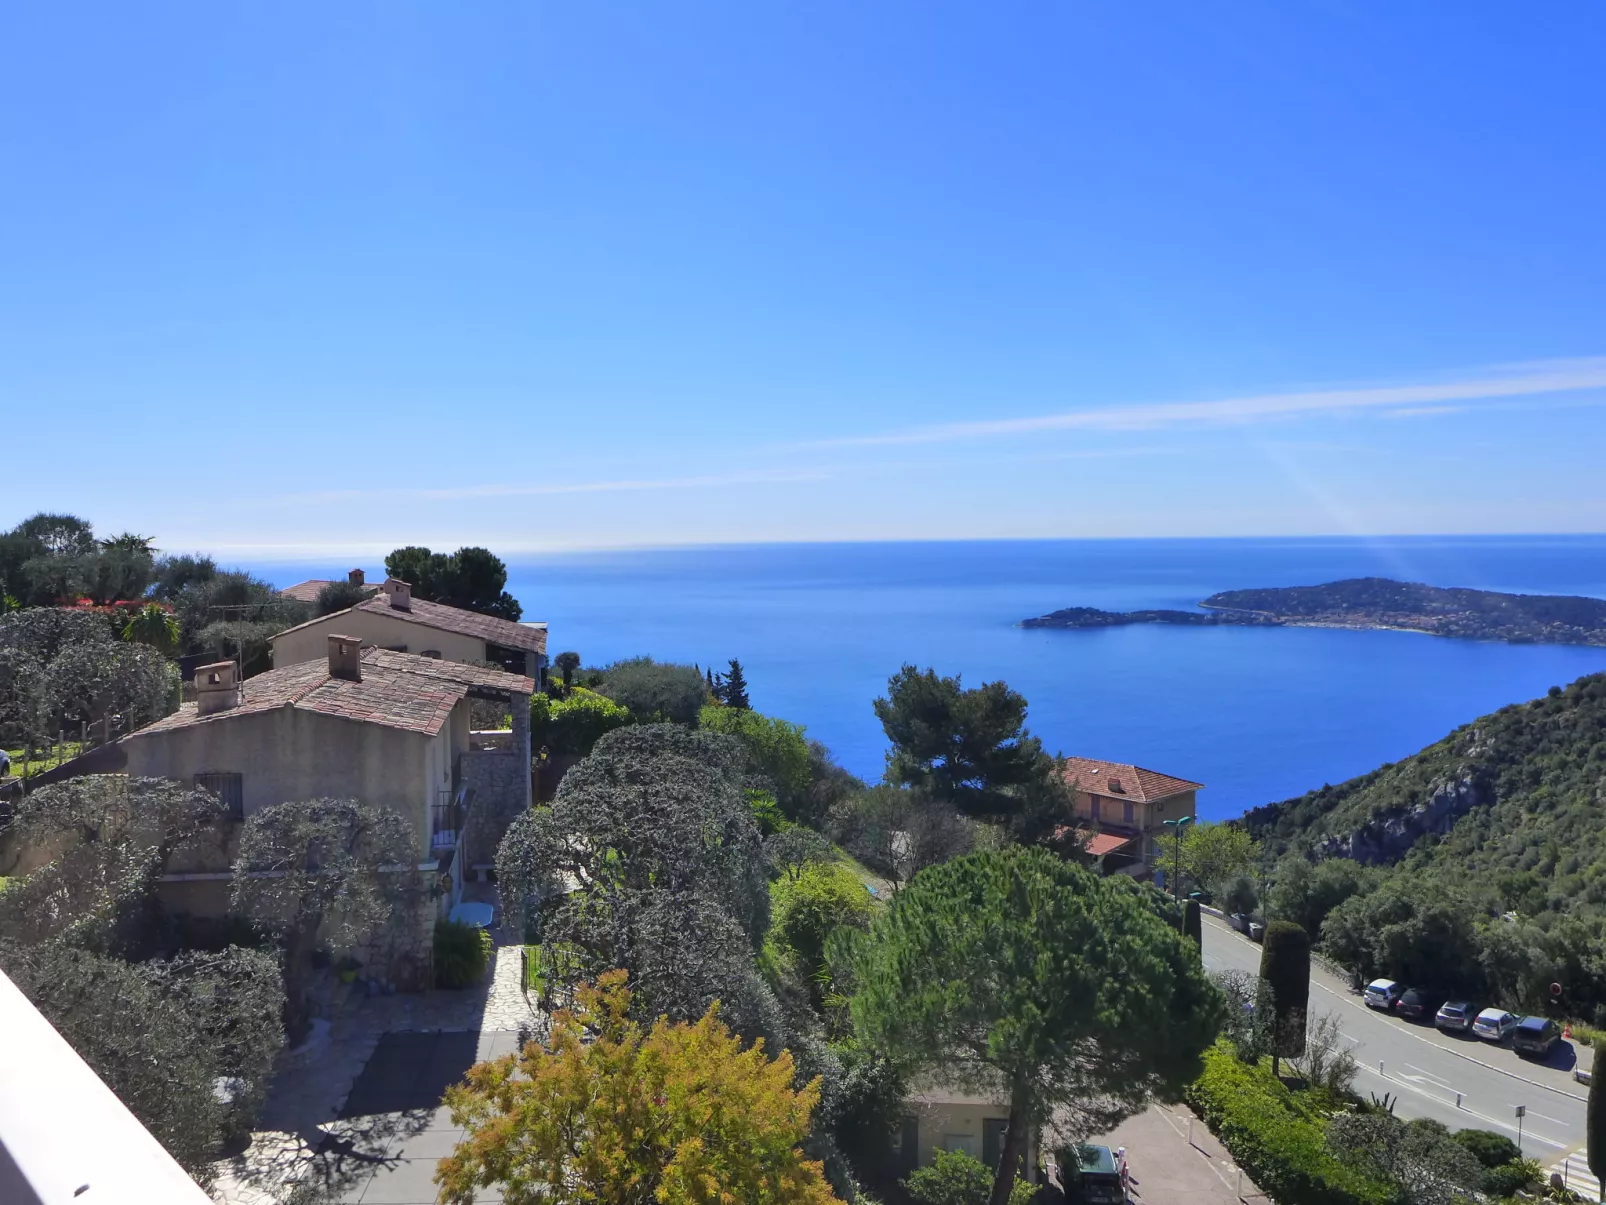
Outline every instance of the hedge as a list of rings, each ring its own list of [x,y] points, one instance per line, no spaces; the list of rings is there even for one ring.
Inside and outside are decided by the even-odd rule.
[[[1188,1090],[1186,1100],[1222,1142],[1243,1171],[1273,1200],[1284,1205],[1391,1205],[1395,1198],[1392,1188],[1340,1163],[1326,1145],[1324,1112],[1295,1095],[1263,1065],[1253,1066],[1241,1062],[1227,1042],[1220,1041],[1204,1055],[1205,1071]]]

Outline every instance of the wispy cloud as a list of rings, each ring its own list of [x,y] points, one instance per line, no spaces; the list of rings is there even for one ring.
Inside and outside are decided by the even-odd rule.
[[[1384,411],[1384,417],[1395,419],[1445,416],[1465,412],[1469,407],[1462,405],[1428,405],[1402,408]]]
[[[823,470],[799,470],[767,471],[756,470],[728,474],[656,479],[620,479],[584,482],[549,482],[522,484],[486,484],[423,488],[390,488],[303,492],[279,496],[281,501],[300,503],[323,503],[364,498],[402,498],[433,501],[677,490],[768,484],[809,483],[828,479],[831,474]]]
[[[1487,371],[1473,377],[1430,383],[1321,390],[1248,396],[1208,401],[1106,406],[1048,415],[944,424],[871,435],[841,437],[792,445],[800,448],[927,444],[1074,430],[1149,430],[1188,424],[1240,424],[1270,419],[1379,408],[1395,411],[1449,410],[1449,404],[1564,393],[1606,388],[1606,356],[1576,360],[1540,362]]]

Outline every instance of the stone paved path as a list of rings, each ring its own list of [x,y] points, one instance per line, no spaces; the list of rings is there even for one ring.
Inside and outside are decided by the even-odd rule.
[[[283,1205],[290,1197],[293,1184],[318,1178],[324,1168],[317,1152],[326,1145],[357,1142],[359,1150],[374,1150],[405,1138],[418,1119],[378,1117],[336,1121],[383,1034],[416,1031],[513,1033],[542,1023],[521,992],[521,947],[506,943],[512,935],[498,931],[494,966],[485,983],[473,989],[343,999],[333,1004],[330,1017],[322,1018],[303,1049],[284,1056],[249,1147],[243,1154],[221,1161],[213,1199],[233,1205]],[[325,1191],[309,1198],[321,1201],[339,1200],[342,1196]]]

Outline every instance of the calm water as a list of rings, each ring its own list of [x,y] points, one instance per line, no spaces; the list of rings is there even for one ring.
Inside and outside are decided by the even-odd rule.
[[[732,655],[742,660],[756,708],[803,724],[849,768],[868,779],[881,773],[885,743],[870,704],[904,661],[975,683],[1001,678],[1028,697],[1030,726],[1051,750],[1130,762],[1201,781],[1200,812],[1215,819],[1357,774],[1416,751],[1471,718],[1606,667],[1606,649],[1463,642],[1406,633],[1292,629],[1132,627],[1082,632],[1021,630],[1016,621],[1071,604],[1107,608],[1188,607],[1219,589],[1316,583],[1364,574],[1509,591],[1606,596],[1606,537],[1476,539],[1091,541],[814,545],[552,555],[510,563],[510,587],[530,618],[550,621],[552,653],[573,648],[591,665],[641,653],[720,668]],[[333,574],[334,567],[259,565],[256,570],[281,583]]]

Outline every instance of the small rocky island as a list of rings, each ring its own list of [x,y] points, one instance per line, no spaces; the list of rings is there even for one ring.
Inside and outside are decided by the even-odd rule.
[[[1406,630],[1465,639],[1606,646],[1606,600],[1573,596],[1522,595],[1463,588],[1444,588],[1380,578],[1356,578],[1314,586],[1224,591],[1203,600],[1199,611],[1159,610],[1113,612],[1084,607],[1067,608],[1021,622],[1022,627],[1080,629],[1151,623],[1203,626],[1226,624],[1257,626],[1306,626]]]

